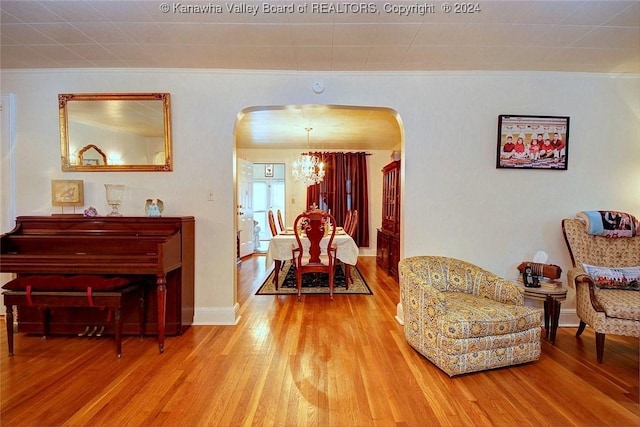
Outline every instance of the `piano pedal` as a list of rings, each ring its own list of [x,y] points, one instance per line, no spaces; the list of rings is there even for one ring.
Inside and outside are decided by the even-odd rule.
[[[87,335],[88,337],[92,337],[96,331],[97,330],[97,326],[94,326],[92,330]]]
[[[90,329],[90,326],[86,326],[85,330],[82,332],[77,334],[78,337],[83,337],[87,335]]]
[[[104,331],[105,327],[104,324],[103,326],[101,326],[99,330],[96,334],[96,337],[101,337]]]

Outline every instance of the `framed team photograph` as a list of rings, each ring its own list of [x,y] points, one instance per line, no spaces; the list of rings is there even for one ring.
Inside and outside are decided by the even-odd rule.
[[[567,170],[569,134],[569,124],[570,118],[566,116],[501,115],[500,115],[498,119],[497,154],[496,161],[496,168],[519,169],[534,169]]]

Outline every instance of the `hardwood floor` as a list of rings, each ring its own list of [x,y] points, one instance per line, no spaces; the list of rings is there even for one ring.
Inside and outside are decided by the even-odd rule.
[[[125,337],[122,359],[115,359],[111,338],[52,337],[46,340],[17,333],[15,357],[7,357],[4,324],[0,340],[1,390],[0,425],[9,426],[107,425],[112,426],[234,426],[239,425],[292,426],[453,426],[598,425],[639,426],[639,340],[608,335],[603,364],[596,364],[594,333],[588,328],[580,339],[574,338],[576,328],[560,328],[555,347],[543,340],[541,360],[529,364],[450,378],[407,345],[400,326],[394,318],[399,286],[376,268],[374,257],[361,257],[358,265],[375,295],[336,295],[332,303],[326,295],[304,296],[299,303],[295,297],[254,296],[264,276],[264,255],[247,258],[238,267],[241,320],[237,326],[192,326],[181,337],[167,337],[164,354],[158,354],[154,338]]]

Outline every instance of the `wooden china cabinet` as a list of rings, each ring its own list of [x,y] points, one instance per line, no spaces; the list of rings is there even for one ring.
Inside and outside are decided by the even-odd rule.
[[[377,231],[377,249],[376,256],[378,265],[398,281],[398,263],[400,259],[400,161],[394,161],[382,168],[383,178],[382,211],[382,226]]]

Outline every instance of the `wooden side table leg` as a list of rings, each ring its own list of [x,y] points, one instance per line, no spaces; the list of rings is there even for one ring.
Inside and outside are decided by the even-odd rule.
[[[550,339],[551,343],[555,345],[555,340],[557,331],[559,324],[559,318],[561,307],[561,302],[556,300],[553,300],[554,313],[552,320],[551,332],[551,336]]]
[[[552,302],[553,302],[550,296],[547,296],[544,302],[544,315],[545,333],[545,337],[548,339],[550,335],[550,325],[551,311],[553,310],[553,306]]]

